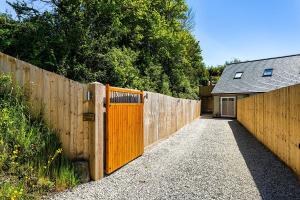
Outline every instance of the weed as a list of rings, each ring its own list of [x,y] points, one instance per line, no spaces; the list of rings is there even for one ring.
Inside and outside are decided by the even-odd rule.
[[[65,190],[67,188],[76,186],[79,182],[79,181],[75,173],[74,172],[74,167],[67,163],[64,163],[60,169],[58,169],[54,170],[54,175],[56,178],[57,176],[55,186],[56,184],[56,189],[59,191]]]
[[[27,103],[21,89],[13,85],[10,77],[0,73],[0,199],[33,199],[49,191],[56,190],[60,191],[67,188],[72,187],[78,184],[78,179],[75,175],[74,169],[72,163],[63,155],[61,145],[55,132],[45,126],[43,120],[34,118],[30,115]]]

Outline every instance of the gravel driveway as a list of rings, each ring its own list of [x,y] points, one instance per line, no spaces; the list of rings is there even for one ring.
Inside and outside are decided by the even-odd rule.
[[[144,155],[130,163],[114,173],[99,181],[87,183],[79,186],[70,191],[54,195],[50,199],[171,199],[268,199],[272,200],[281,199],[300,199],[300,185],[293,173],[269,151],[252,137],[248,132],[235,121],[219,119],[202,118],[185,127],[168,139],[161,142],[145,150]]]

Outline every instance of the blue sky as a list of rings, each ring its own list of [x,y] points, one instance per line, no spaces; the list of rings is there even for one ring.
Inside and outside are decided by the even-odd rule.
[[[195,17],[194,16],[195,27],[193,31],[200,44],[204,61],[208,65],[219,65],[234,58],[238,58],[242,60],[249,60],[300,53],[300,0],[187,0],[189,6],[193,9]],[[0,11],[5,11],[8,7],[4,0],[0,0]]]
[[[188,4],[193,9],[195,17],[194,18],[195,23],[194,34],[199,41],[203,52],[204,62],[208,65],[215,65],[222,64],[226,61],[236,58],[243,60],[249,60],[300,53],[300,0],[209,0],[187,0]]]

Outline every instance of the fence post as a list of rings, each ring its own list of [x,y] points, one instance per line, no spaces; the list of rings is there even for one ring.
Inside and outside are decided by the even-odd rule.
[[[90,83],[88,87],[92,95],[92,98],[89,104],[89,112],[94,113],[95,115],[95,119],[89,123],[89,157],[90,173],[92,180],[97,180],[101,179],[104,175],[104,114],[105,110],[104,105],[105,90],[105,86],[99,83],[95,82],[96,83]]]

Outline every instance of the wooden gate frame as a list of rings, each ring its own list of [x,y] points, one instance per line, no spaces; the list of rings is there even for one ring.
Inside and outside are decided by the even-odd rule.
[[[144,116],[143,112],[144,104],[144,93],[143,91],[128,89],[119,88],[115,87],[112,87],[108,84],[106,84],[106,122],[105,147],[105,156],[106,154],[105,161],[105,171],[108,175],[109,174],[113,172],[119,168],[111,170],[108,165],[109,160],[110,158],[109,137],[110,133],[109,126],[109,118],[110,106],[116,105],[120,106],[124,105],[125,106],[136,105],[134,106],[138,105],[142,106],[141,113],[142,118],[141,122],[142,130],[141,130],[143,135],[141,143],[142,142],[141,147],[142,145],[142,150],[136,157],[132,159],[123,164],[125,165],[134,159],[138,157],[144,153],[144,124],[143,120]],[[118,92],[122,93],[135,94],[140,96],[140,103],[127,103],[129,102],[124,103],[120,102],[116,103],[111,103],[111,92]]]

